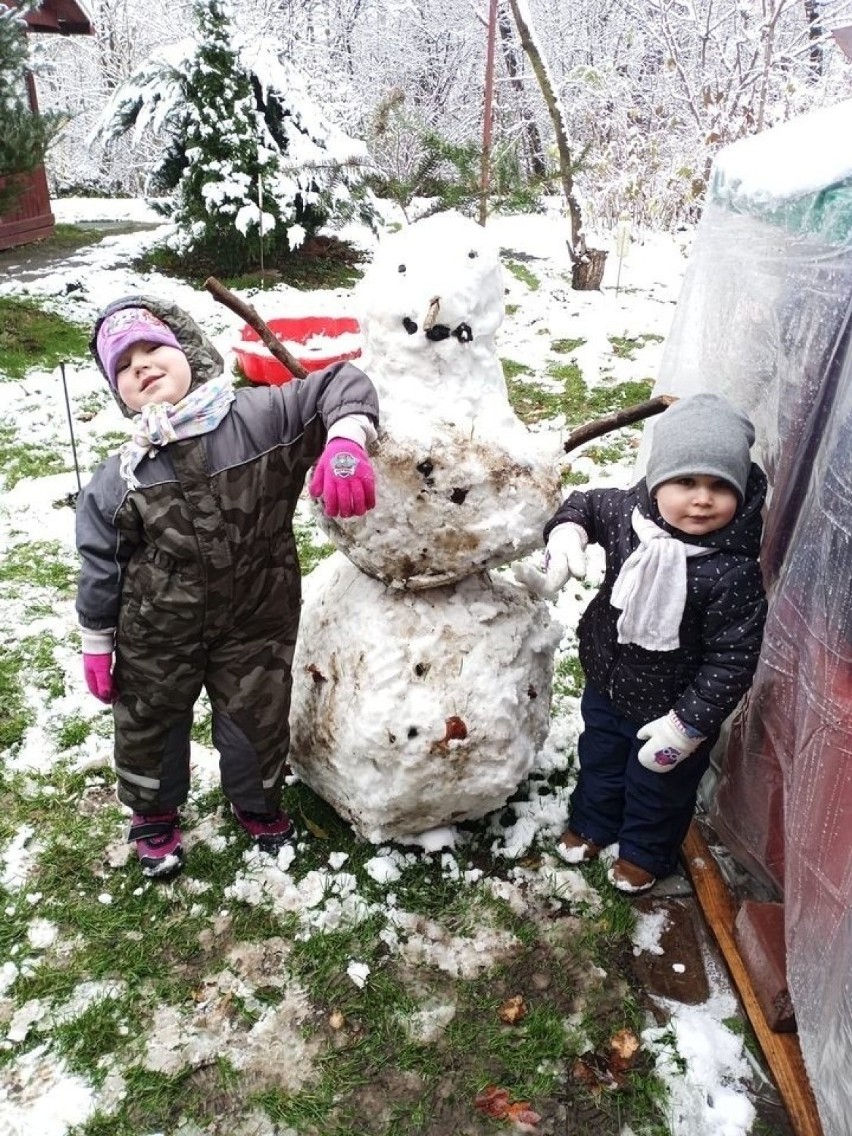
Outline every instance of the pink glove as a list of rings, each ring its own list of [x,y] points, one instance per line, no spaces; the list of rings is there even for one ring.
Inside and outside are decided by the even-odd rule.
[[[112,677],[112,653],[106,654],[91,654],[83,653],[84,675],[90,693],[102,702],[111,703],[115,701],[117,693]]]
[[[361,515],[375,506],[375,475],[367,454],[358,444],[346,438],[339,437],[329,441],[317,462],[309,487],[311,497],[322,499],[325,514],[330,517],[340,516],[344,518]]]

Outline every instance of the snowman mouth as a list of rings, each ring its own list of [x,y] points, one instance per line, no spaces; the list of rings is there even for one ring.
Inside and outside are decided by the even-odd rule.
[[[461,343],[470,343],[473,338],[472,330],[469,324],[463,322],[458,324],[455,328],[451,328],[447,325],[435,323],[424,329],[425,338],[433,342],[443,341],[453,336]],[[409,335],[413,335],[419,330],[417,324],[409,316],[403,319],[403,326]]]

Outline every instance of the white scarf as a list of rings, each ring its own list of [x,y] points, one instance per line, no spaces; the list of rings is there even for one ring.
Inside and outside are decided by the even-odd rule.
[[[121,475],[129,488],[134,489],[139,485],[134,470],[146,456],[153,456],[157,449],[174,441],[206,433],[216,428],[228,412],[235,395],[231,378],[223,375],[199,385],[175,405],[167,402],[147,404],[132,420],[132,436],[119,450]]]
[[[686,559],[691,556],[706,555],[716,550],[687,544],[669,534],[635,508],[631,518],[632,527],[641,542],[624,563],[612,589],[611,605],[623,611],[617,622],[618,643],[633,643],[650,651],[670,651],[679,648],[679,629],[686,601],[687,583]]]

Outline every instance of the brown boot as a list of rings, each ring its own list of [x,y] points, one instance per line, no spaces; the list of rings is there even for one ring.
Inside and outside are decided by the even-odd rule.
[[[602,850],[602,846],[568,829],[561,835],[557,851],[565,862],[574,864],[587,863],[597,859]]]
[[[649,890],[656,882],[656,877],[639,866],[625,859],[618,858],[607,872],[607,878],[614,887],[621,892],[635,895]]]

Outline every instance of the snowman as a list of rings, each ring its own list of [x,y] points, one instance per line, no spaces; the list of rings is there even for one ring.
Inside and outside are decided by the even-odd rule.
[[[563,633],[544,602],[494,571],[540,547],[542,528],[560,502],[560,438],[530,432],[512,411],[494,339],[504,314],[504,285],[498,251],[485,229],[458,214],[438,214],[384,239],[357,293],[365,346],[360,362],[380,394],[381,424],[374,461],[377,506],[362,518],[319,520],[338,550],[305,579],[300,633],[295,657],[290,749],[292,770],[371,842],[417,839],[427,831],[481,816],[505,803],[526,776],[548,732],[554,651]]]

